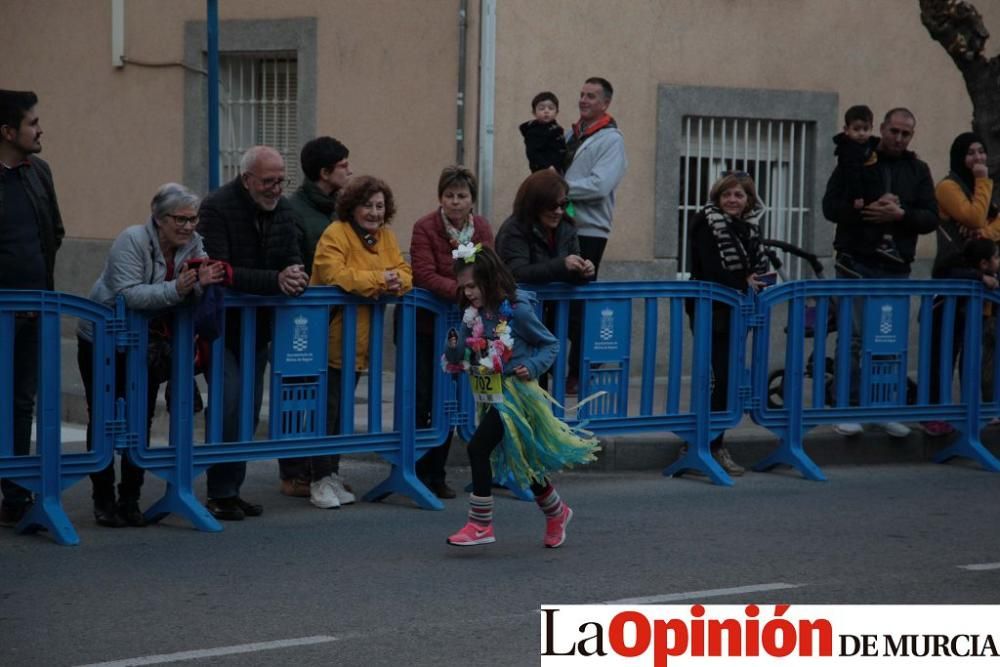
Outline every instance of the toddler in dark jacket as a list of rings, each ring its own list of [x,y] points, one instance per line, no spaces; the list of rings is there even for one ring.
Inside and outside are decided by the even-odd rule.
[[[521,124],[519,128],[524,139],[527,159],[532,172],[554,167],[560,174],[564,173],[566,147],[564,130],[556,121],[560,103],[554,93],[546,91],[535,96],[532,101],[533,119]]]
[[[873,120],[873,113],[869,107],[864,105],[856,105],[849,108],[845,114],[845,124],[842,132],[832,138],[836,146],[835,155],[844,177],[847,198],[853,202],[855,209],[860,211],[866,205],[879,199],[886,192],[878,166],[878,156],[876,150],[880,139],[876,136],[872,136]],[[901,263],[904,261],[898,251],[891,235],[885,234],[875,251],[885,257]]]

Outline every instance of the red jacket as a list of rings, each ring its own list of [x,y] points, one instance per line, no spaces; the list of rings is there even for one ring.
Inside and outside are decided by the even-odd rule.
[[[439,209],[422,217],[416,222],[412,231],[410,253],[414,287],[425,288],[443,299],[453,302],[457,302],[457,283],[453,270],[453,259],[451,253],[454,247],[444,228],[444,224]],[[494,237],[488,221],[480,216],[473,216],[474,228],[472,243],[479,243],[492,248],[494,244]],[[418,330],[429,331],[431,320],[427,317],[420,317],[418,312]]]

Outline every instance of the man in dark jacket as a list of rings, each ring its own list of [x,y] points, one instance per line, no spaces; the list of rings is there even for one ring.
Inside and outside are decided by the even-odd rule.
[[[348,161],[349,151],[345,145],[328,135],[308,141],[303,147],[300,154],[300,164],[306,180],[287,201],[298,215],[299,240],[301,256],[307,273],[311,274],[313,258],[318,241],[335,216],[337,196],[347,183],[352,174]],[[296,497],[310,497],[310,458],[279,459],[279,472],[281,480],[281,491],[284,495]],[[339,456],[332,457],[334,473],[339,470]]]
[[[348,161],[349,149],[335,138],[324,136],[308,141],[303,147],[300,154],[301,167],[306,180],[287,200],[299,216],[300,246],[302,259],[307,273],[311,274],[313,257],[317,243],[329,224],[333,221],[338,193],[344,188],[352,175]]]
[[[199,232],[203,235],[205,249],[211,258],[227,261],[233,268],[233,289],[251,294],[296,296],[308,285],[308,276],[301,262],[296,215],[282,195],[285,173],[283,158],[275,149],[264,146],[256,146],[247,150],[241,160],[239,176],[205,198],[201,204]],[[263,510],[262,506],[245,501],[238,495],[247,469],[244,461],[214,465],[207,470],[208,499],[207,508],[219,520],[241,520],[246,516],[259,516]],[[252,432],[241,438],[239,431],[241,398],[244,394],[241,378],[239,311],[227,312],[224,370],[223,441],[230,442],[253,439]],[[263,391],[263,372],[267,359],[270,340],[270,314],[259,308],[257,314],[254,384],[253,427],[257,426]]]
[[[877,149],[878,167],[885,195],[857,210],[848,196],[845,180],[840,168],[836,168],[829,179],[823,201],[823,211],[826,218],[837,225],[834,242],[837,278],[905,279],[909,276],[919,235],[933,232],[938,225],[937,205],[932,177],[928,165],[907,148],[914,135],[915,117],[906,108],[894,108],[886,114],[880,128],[881,135]],[[854,300],[857,305],[853,312],[854,336],[852,350],[855,360],[852,376],[857,376],[861,312],[861,300]],[[898,258],[876,251],[884,235],[891,236],[898,252]],[[906,437],[910,429],[902,424],[890,422],[882,425],[888,434],[895,437]],[[851,436],[862,433],[861,424],[843,423],[836,426],[838,433]],[[856,399],[858,380],[852,377],[852,402]]]
[[[840,168],[835,169],[828,182],[823,201],[823,211],[826,218],[837,225],[834,244],[837,255],[838,276],[858,278],[908,277],[914,257],[918,235],[934,232],[938,224],[937,208],[932,177],[928,166],[907,148],[914,134],[915,118],[911,112],[901,107],[888,112],[881,126],[881,137],[877,148],[879,169],[885,194],[858,211],[846,194],[845,180]],[[875,251],[884,234],[892,235],[900,257],[897,261]]]
[[[42,131],[36,110],[37,96],[31,92],[0,90],[0,268],[0,289],[52,290],[55,256],[65,234],[48,163],[36,156],[41,150]],[[30,437],[38,372],[39,321],[35,313],[20,313],[14,321],[13,387],[13,455],[30,454]],[[3,498],[0,508],[0,524],[15,524],[24,516],[31,504],[31,496],[28,490],[8,480],[0,480]]]

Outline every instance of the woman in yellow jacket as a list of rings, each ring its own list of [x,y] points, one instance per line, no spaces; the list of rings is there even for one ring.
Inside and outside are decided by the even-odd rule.
[[[412,289],[412,271],[403,258],[395,235],[387,226],[396,212],[392,191],[385,182],[372,176],[360,176],[352,179],[339,196],[336,209],[338,219],[327,227],[316,247],[310,284],[335,286],[362,297],[377,298],[385,294],[400,295]],[[343,326],[343,309],[337,309],[329,328],[328,362],[327,435],[340,434],[340,412]],[[314,457],[312,465],[311,503],[322,508],[333,508],[354,501],[354,496],[345,488],[338,475],[340,457]],[[371,307],[359,307],[357,312],[355,370],[362,371],[368,369],[369,356]],[[379,347],[382,341],[373,341]],[[381,379],[371,378],[375,383]]]
[[[994,198],[993,180],[988,175],[986,146],[979,136],[971,132],[965,132],[955,137],[950,150],[950,170],[948,176],[938,184],[935,194],[938,201],[940,222],[937,232],[937,250],[932,275],[936,278],[945,278],[963,255],[969,240],[983,238],[1000,241],[1000,218]],[[941,382],[952,382],[952,373],[941,379],[939,357],[942,332],[942,300],[938,299],[935,303],[932,333],[931,400],[938,401]],[[958,313],[954,326],[951,368],[961,353],[964,329],[962,316]],[[932,421],[921,424],[930,436],[944,436],[953,432],[953,427],[946,422]],[[984,332],[984,340],[992,340],[992,332]],[[992,359],[992,348],[988,353]]]
[[[934,265],[935,269],[949,265],[954,258],[961,255],[966,241],[971,238],[987,238],[1000,241],[1000,220],[997,207],[993,202],[993,181],[989,176],[986,164],[987,155],[983,141],[973,132],[965,132],[957,136],[950,149],[950,170],[948,176],[938,184],[935,193],[938,202],[941,221],[937,234],[938,247]]]

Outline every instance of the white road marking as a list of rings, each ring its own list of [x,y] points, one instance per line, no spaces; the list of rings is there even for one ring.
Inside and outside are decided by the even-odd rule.
[[[628,604],[651,604],[675,602],[684,600],[735,595],[760,592],[798,588],[802,586],[798,584],[777,583],[764,584],[686,592],[675,593],[652,596],[628,598],[603,602],[603,604],[613,604],[617,605]]]
[[[1000,569],[1000,563],[984,563],[980,564],[974,564],[958,566],[960,569],[964,569],[970,571],[980,571],[993,570]]]
[[[146,656],[106,662],[88,664],[80,667],[129,667],[145,665],[152,665],[209,658],[215,657],[311,645],[339,641],[338,637],[320,635],[316,636],[253,643],[208,649]]]

